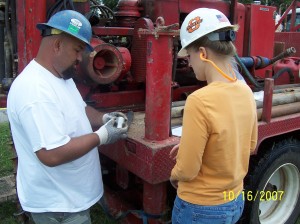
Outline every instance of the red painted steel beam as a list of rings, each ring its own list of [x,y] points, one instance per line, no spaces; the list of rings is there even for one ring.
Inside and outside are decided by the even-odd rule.
[[[46,18],[46,0],[41,0],[37,1],[33,0],[26,0],[21,1],[16,1],[17,13],[17,27],[18,31],[17,35],[18,43],[18,68],[20,73],[24,68],[37,54],[41,38],[40,34],[36,28],[36,24],[40,22],[45,22]]]
[[[179,36],[178,30],[174,31],[165,27],[163,30],[164,23],[162,20],[160,25],[157,30],[147,29],[142,29],[138,31],[139,35],[145,35],[147,43],[146,68],[146,90],[145,113],[145,126],[147,127],[145,130],[145,139],[152,141],[160,141],[168,139],[170,132],[171,104],[171,92],[172,74],[174,37]],[[167,27],[176,26],[176,23]]]
[[[258,123],[258,139],[257,148],[254,154],[256,154],[260,144],[265,140],[274,136],[278,136],[283,134],[290,133],[294,131],[299,131],[300,117],[300,113],[296,113],[294,114],[293,114],[271,119],[270,123],[267,123],[262,121]]]
[[[167,186],[167,183],[165,182],[158,184],[153,185],[148,183],[144,180],[143,191],[143,208],[146,214],[155,215],[163,215],[164,212],[166,208],[167,191],[166,193]],[[162,223],[157,219],[151,219],[151,217],[148,221],[149,224],[157,224]]]
[[[135,90],[131,91],[121,91],[117,92],[101,93],[97,93],[93,94],[87,99],[86,100],[92,103],[92,104],[95,108],[104,109],[114,108],[119,107],[119,108],[124,107],[129,107],[127,108],[133,107],[133,108],[137,106],[138,107],[144,104],[145,100],[145,91],[143,90]]]

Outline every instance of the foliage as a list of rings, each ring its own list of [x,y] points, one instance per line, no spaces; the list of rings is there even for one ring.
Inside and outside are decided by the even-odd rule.
[[[8,202],[4,202],[0,203],[0,217],[1,223],[10,224],[15,224],[17,223],[14,216],[13,215],[16,211],[16,206],[14,202],[12,201],[6,201]]]
[[[112,10],[114,10],[117,5],[119,1],[120,0],[93,0],[94,4],[96,2],[99,4],[103,4]]]
[[[103,4],[113,10],[114,10],[118,3],[118,0],[102,0]]]

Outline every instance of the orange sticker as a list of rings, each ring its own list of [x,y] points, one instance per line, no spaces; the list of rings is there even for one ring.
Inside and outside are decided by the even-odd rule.
[[[200,23],[201,23],[203,19],[202,19],[198,16],[194,18],[189,21],[187,28],[186,28],[189,33],[191,33],[198,29],[200,27]]]

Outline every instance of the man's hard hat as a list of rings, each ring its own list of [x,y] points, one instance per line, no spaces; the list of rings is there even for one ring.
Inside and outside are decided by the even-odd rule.
[[[181,26],[180,33],[181,46],[182,46],[181,50],[178,52],[178,56],[186,56],[187,54],[186,48],[193,42],[202,37],[208,34],[224,28],[229,28],[234,29],[235,26],[231,24],[226,16],[221,12],[219,10],[207,8],[198,8],[189,13],[184,20]]]
[[[40,23],[35,26],[40,30],[44,31],[45,30],[54,28],[54,29],[62,31],[86,43],[89,50],[93,51],[93,47],[90,44],[90,40],[92,36],[92,31],[90,22],[86,18],[85,16],[80,13],[76,11],[70,10],[62,10],[52,15],[48,22],[49,23]]]

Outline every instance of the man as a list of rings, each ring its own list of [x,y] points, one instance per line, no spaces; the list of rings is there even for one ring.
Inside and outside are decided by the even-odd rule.
[[[41,30],[43,38],[37,55],[14,81],[8,95],[8,113],[12,134],[18,157],[17,184],[17,189],[19,200],[24,211],[30,212],[33,219],[37,224],[60,223],[72,223],[77,224],[90,223],[89,208],[100,200],[103,194],[103,186],[97,146],[112,143],[125,137],[128,127],[125,114],[116,112],[108,114],[103,114],[85,104],[76,87],[72,77],[75,72],[76,65],[82,60],[82,52],[87,49],[91,50],[90,41],[92,34],[90,23],[82,14],[71,10],[64,10],[53,15],[47,23],[38,24],[37,28]],[[116,127],[116,116],[122,116],[126,119],[121,128]],[[93,132],[91,127],[100,127],[98,131]]]

